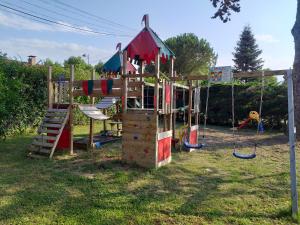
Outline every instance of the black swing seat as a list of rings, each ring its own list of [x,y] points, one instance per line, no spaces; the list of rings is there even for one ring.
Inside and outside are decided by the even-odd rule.
[[[256,155],[255,153],[249,154],[243,154],[235,152],[233,152],[233,156],[240,159],[253,159],[257,156]]]
[[[191,149],[192,148],[196,149],[200,149],[204,147],[204,144],[199,143],[201,144],[191,144],[187,142],[189,141],[185,140],[184,141],[184,147]]]

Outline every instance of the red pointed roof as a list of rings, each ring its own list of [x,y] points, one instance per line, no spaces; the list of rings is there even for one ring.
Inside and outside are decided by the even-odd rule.
[[[164,62],[170,57],[175,56],[174,54],[165,44],[158,36],[150,27],[145,27],[128,45],[125,49],[126,50],[129,58],[134,59],[137,55],[140,60],[144,60],[148,63],[152,62],[150,61],[155,61],[155,56],[159,53],[163,62]]]

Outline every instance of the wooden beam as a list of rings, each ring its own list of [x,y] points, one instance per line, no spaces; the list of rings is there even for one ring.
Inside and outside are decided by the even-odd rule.
[[[129,78],[137,78],[141,77],[145,78],[156,77],[156,75],[154,74],[125,74],[127,75],[123,75]]]
[[[189,75],[185,76],[181,76],[168,78],[173,81],[177,81],[196,80],[206,80],[208,79],[208,75]],[[257,71],[253,72],[244,72],[234,73],[233,76],[235,78],[246,78],[257,77],[261,77],[262,72],[260,71]],[[270,71],[264,71],[264,75],[267,76],[274,76],[285,75],[287,74],[286,70],[274,70]]]
[[[233,76],[235,78],[244,78],[261,77],[262,75],[262,71],[256,71],[254,72],[244,72],[234,73]],[[271,71],[264,71],[264,75],[265,77],[268,76],[272,76],[285,75],[287,74],[287,70],[273,70]]]
[[[187,76],[174,77],[168,78],[172,81],[180,81],[195,80],[208,80],[208,76],[206,75],[189,75]]]
[[[176,87],[182,88],[187,90],[190,88],[187,86],[182,84],[176,83],[174,83],[173,86]]]

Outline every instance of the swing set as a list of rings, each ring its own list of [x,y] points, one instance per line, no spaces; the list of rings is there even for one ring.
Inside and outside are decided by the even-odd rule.
[[[236,134],[235,129],[238,133],[238,130],[246,126],[246,124],[252,120],[256,120],[257,122],[257,129],[256,136],[263,132],[262,117],[261,118],[262,112],[263,101],[264,87],[264,71],[262,71],[261,74],[261,88],[260,95],[259,114],[255,111],[251,111],[249,114],[249,118],[243,122],[242,123],[236,130],[235,125],[235,98],[234,85],[234,81],[233,79],[232,86],[232,133],[232,137],[234,141],[233,148],[233,156],[240,159],[252,159],[256,158],[257,143],[255,139],[253,152],[249,154],[244,154],[237,152],[236,141],[235,143],[236,138]]]
[[[228,67],[216,67],[211,69],[212,71],[209,78],[199,77],[199,79],[193,79],[197,80],[197,84],[194,88],[192,85],[192,79],[188,78],[189,90],[188,119],[188,123],[185,125],[185,101],[183,106],[184,112],[184,126],[180,134],[180,140],[185,150],[189,151],[198,150],[206,146],[206,136],[208,112],[209,96],[211,83],[220,82],[231,82],[232,86],[231,90],[232,94],[232,107],[231,111],[232,117],[232,139],[234,140],[233,145],[233,156],[239,159],[252,159],[256,158],[256,153],[258,144],[257,141],[258,136],[264,131],[262,117],[263,98],[265,85],[265,73],[268,76],[272,76],[275,74],[282,74],[284,71],[267,71],[247,73],[235,73],[234,75]],[[249,118],[244,121],[236,128],[235,105],[235,79],[243,78],[245,77],[260,77],[261,79],[260,97],[259,106],[259,112],[253,111],[249,112]],[[248,154],[239,152],[236,140],[238,139],[239,130],[245,127],[251,120],[256,121],[257,123],[257,130],[255,136],[253,151]],[[198,81],[200,80],[206,80],[208,81],[204,116],[202,132],[202,142],[198,144],[198,133],[200,133],[199,116],[201,112],[201,86]],[[192,125],[192,118],[193,116],[196,124]],[[184,93],[182,98],[185,100]],[[215,74],[217,74],[217,80]]]

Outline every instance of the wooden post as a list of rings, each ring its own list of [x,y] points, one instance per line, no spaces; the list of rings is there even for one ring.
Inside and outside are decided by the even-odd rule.
[[[198,125],[199,125],[199,111],[197,110],[195,114],[195,124]],[[196,89],[197,88],[199,88],[199,81],[197,81]],[[199,106],[196,107],[194,103],[194,109],[197,108],[198,110]],[[199,98],[200,98],[200,96],[196,97]],[[195,102],[195,99],[194,100]]]
[[[188,113],[188,126],[190,130],[192,123],[192,102],[193,92],[192,85],[192,81],[190,81],[188,82],[189,86],[189,98]]]
[[[158,53],[155,58],[155,73],[156,77],[155,80],[154,99],[154,103],[155,107],[154,111],[156,118],[156,137],[155,142],[156,146],[155,157],[155,166],[157,169],[158,165],[158,142],[157,142],[159,126],[159,87],[160,69],[160,54]]]
[[[90,122],[89,137],[89,143],[88,148],[92,149],[94,147],[93,143],[94,129],[94,119],[90,118]],[[90,104],[94,105],[95,103],[95,99],[94,97],[90,97]],[[95,70],[93,69],[91,77],[92,80],[95,80]]]
[[[49,65],[48,70],[47,82],[48,96],[48,108],[53,108],[53,91],[52,76],[52,67],[50,66]]]
[[[144,84],[142,84],[141,89],[142,94],[141,101],[141,108],[144,109],[144,96],[145,98],[144,93]],[[145,66],[144,65],[144,61],[142,61],[140,67],[140,74],[144,74],[144,70]],[[142,82],[144,82],[144,79],[141,75],[140,80]]]
[[[148,28],[149,28],[149,14],[145,14],[144,17],[145,27]]]
[[[156,102],[155,100],[154,104],[156,105],[156,112],[158,115],[159,109],[159,83],[160,73],[159,75],[160,71],[160,57],[159,53],[158,53],[155,60],[155,74],[156,74],[154,94]]]
[[[295,142],[295,137],[296,131],[294,117],[294,104],[293,87],[293,83],[292,70],[288,70],[287,72],[288,90],[288,115],[289,135],[290,157],[290,167],[291,189],[292,211],[292,216],[295,218],[299,217],[298,216],[298,199],[297,186],[296,167],[296,163]]]
[[[166,81],[164,78],[162,81],[162,104],[163,120],[163,131],[166,131],[167,129],[167,122],[166,107],[166,94],[165,89]]]
[[[170,109],[169,124],[169,128],[172,129],[172,137],[174,140],[175,136],[175,124],[173,120],[174,117],[175,119],[175,116],[173,114],[172,109],[173,111],[174,102],[173,97],[174,99],[174,92],[173,94],[174,90],[173,81],[171,81],[171,88],[170,93],[171,97],[170,95],[171,101]],[[174,76],[174,57],[171,57],[170,59],[169,76],[172,77]]]
[[[175,111],[172,115],[172,138],[175,139],[176,137],[176,115],[177,115]],[[173,103],[173,108],[175,109],[177,108],[176,103],[176,95],[177,97],[176,92],[176,87],[173,87],[173,91],[175,94],[175,98],[172,99]]]
[[[107,129],[107,123],[106,122],[108,121],[104,120],[103,121],[103,129],[106,133]],[[107,114],[107,109],[103,109],[103,112],[106,116]]]
[[[61,104],[62,104],[63,100],[62,96],[63,98],[63,89],[62,82],[59,81],[58,84],[58,103]]]
[[[54,94],[54,103],[58,103],[58,86],[57,82],[54,82],[53,84],[54,88],[53,86],[54,90],[53,88],[54,92],[53,91]]]
[[[73,90],[74,72],[74,65],[71,65],[70,70],[70,75],[69,90],[70,94],[69,92],[70,101],[69,99],[70,105],[70,114],[69,118],[70,130],[70,153],[72,156],[73,152],[73,133],[74,129],[73,120],[73,100],[74,102],[73,95]]]
[[[123,65],[122,69],[123,81],[123,92],[122,99],[123,109],[123,113],[126,113],[127,111],[127,103],[128,87],[128,78],[126,77],[127,69],[127,52],[125,49],[123,52]]]

